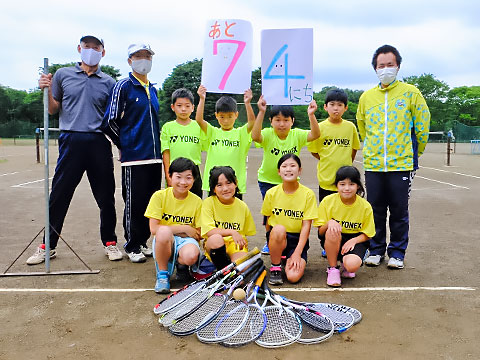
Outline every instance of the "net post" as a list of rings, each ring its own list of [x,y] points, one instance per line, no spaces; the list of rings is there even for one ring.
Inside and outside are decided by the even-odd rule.
[[[35,137],[36,153],[36,157],[37,163],[40,163],[40,147],[39,142],[40,134],[40,130],[41,129],[37,128],[35,130]]]
[[[451,148],[451,138],[449,135],[447,138],[447,166],[450,166],[450,162]]]
[[[49,151],[48,147],[49,139],[49,131],[48,133],[49,123],[48,105],[49,99],[49,88],[45,87],[43,91],[43,105],[44,113],[43,111],[44,125],[44,150],[45,166],[44,170],[45,174],[44,185],[45,209],[45,229],[44,233],[45,247],[45,272],[48,273],[50,272],[50,231],[49,208]],[[48,75],[48,58],[44,58],[44,62],[43,73]]]

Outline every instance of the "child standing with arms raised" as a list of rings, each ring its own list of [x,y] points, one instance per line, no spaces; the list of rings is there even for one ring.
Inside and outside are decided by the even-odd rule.
[[[248,245],[247,236],[255,235],[256,231],[255,225],[250,211],[246,203],[241,200],[236,196],[238,192],[237,179],[234,171],[229,165],[211,168],[209,179],[210,190],[208,198],[204,200],[201,218],[201,234],[206,240],[204,244],[205,253],[208,259],[213,262],[217,269],[221,269],[228,265],[231,261],[237,260],[248,252]]]
[[[255,121],[254,113],[251,105],[252,93],[250,89],[245,91],[244,96],[244,101],[247,114],[248,123],[238,128],[234,128],[234,123],[238,117],[237,104],[234,98],[227,96],[222,96],[217,102],[215,108],[215,115],[220,125],[220,129],[210,125],[203,117],[207,90],[202,84],[197,91],[200,98],[196,114],[196,120],[206,137],[206,148],[207,154],[204,173],[202,190],[209,191],[209,179],[210,170],[215,166],[224,166],[228,165],[232,167],[238,179],[239,194],[236,195],[241,199],[246,190],[246,159],[251,143],[252,139],[250,135]]]
[[[319,123],[320,133],[320,137],[316,140],[308,144],[308,149],[314,157],[318,159],[317,168],[317,177],[319,184],[319,203],[325,196],[338,192],[335,183],[335,175],[338,169],[342,166],[351,166],[355,157],[357,151],[360,147],[359,137],[356,127],[352,122],[343,120],[342,116],[348,108],[348,98],[346,93],[340,89],[332,89],[327,92],[324,106],[324,110],[328,112],[329,118]]]
[[[369,239],[375,235],[375,229],[372,206],[362,197],[364,190],[359,172],[354,166],[344,166],[337,170],[335,181],[338,192],[325,197],[320,204],[318,210],[318,218],[313,225],[319,227],[318,232],[321,243],[326,251],[328,263],[327,274],[327,285],[334,287],[341,287],[341,277],[348,278],[354,278],[356,272],[362,264],[366,251],[369,246]],[[341,263],[340,270],[337,265],[339,259]]]
[[[303,276],[307,260],[307,252],[309,248],[309,236],[312,220],[317,218],[316,198],[313,191],[298,182],[298,178],[301,173],[301,162],[298,156],[290,152],[281,157],[277,164],[278,173],[282,180],[282,183],[270,189],[266,193],[261,212],[267,219],[267,240],[270,251],[271,264],[269,282],[273,285],[279,285],[283,283],[282,277],[281,260],[282,255],[287,258],[285,269],[285,273],[289,282],[294,283],[298,282]]]
[[[271,128],[266,128],[262,130],[262,126],[267,107],[266,102],[262,95],[258,102],[258,107],[259,111],[252,130],[252,138],[259,146],[263,148],[263,158],[261,166],[258,171],[258,182],[262,198],[265,198],[265,194],[267,190],[281,183],[282,180],[277,170],[276,165],[280,157],[288,153],[293,153],[299,156],[301,149],[309,142],[316,140],[320,135],[318,123],[315,117],[315,113],[317,105],[314,99],[308,107],[308,112],[310,124],[310,130],[305,130],[296,128],[291,130],[295,119],[292,106],[286,106],[276,105],[271,108],[270,115]],[[261,253],[268,254],[269,250],[266,243]]]
[[[202,198],[202,182],[198,167],[201,163],[201,155],[204,138],[203,134],[198,124],[189,118],[194,110],[194,97],[190,90],[183,88],[175,90],[172,94],[171,110],[176,114],[176,120],[165,123],[161,130],[161,149],[163,157],[164,171],[167,185],[171,187],[171,179],[169,173],[169,169],[170,163],[180,156],[192,160],[197,167],[197,176],[191,190],[191,192]]]

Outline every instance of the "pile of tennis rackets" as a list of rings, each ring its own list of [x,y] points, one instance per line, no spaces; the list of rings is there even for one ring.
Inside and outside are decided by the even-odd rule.
[[[291,300],[276,293],[269,288],[265,279],[266,269],[258,249],[256,248],[243,257],[205,279],[193,282],[171,294],[154,307],[154,313],[159,316],[159,323],[166,327],[170,333],[179,336],[195,334],[200,341],[206,343],[218,343],[227,347],[237,347],[253,342],[263,347],[270,348],[285,346],[295,343],[310,344],[319,343],[328,339],[335,333],[344,332],[361,320],[362,316],[358,310],[347,306],[328,303],[309,303]]]

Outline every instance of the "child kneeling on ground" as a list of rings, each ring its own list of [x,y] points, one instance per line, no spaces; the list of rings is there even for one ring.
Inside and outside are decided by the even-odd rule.
[[[313,225],[318,227],[318,234],[322,246],[326,252],[328,264],[327,273],[327,285],[334,287],[341,287],[341,277],[348,278],[354,278],[355,274],[362,264],[369,245],[369,239],[375,235],[375,228],[372,207],[363,197],[364,191],[359,170],[352,166],[342,166],[336,173],[335,184],[339,192],[326,196],[321,202],[318,209],[318,218]],[[340,260],[340,269],[336,264]]]
[[[267,219],[267,240],[270,251],[271,266],[269,277],[269,283],[273,285],[283,285],[281,262],[282,257],[286,258],[285,274],[288,281],[292,283],[298,282],[303,276],[306,265],[309,246],[308,238],[313,220],[317,217],[316,197],[313,191],[307,187],[299,183],[298,178],[301,173],[301,162],[298,156],[292,153],[287,153],[280,158],[277,164],[278,172],[282,180],[282,183],[270,189],[266,193],[261,212]]]
[[[190,266],[197,263],[200,252],[199,242],[201,238],[200,233],[200,220],[202,201],[198,196],[190,192],[194,182],[198,175],[198,167],[189,159],[178,157],[170,164],[169,173],[171,180],[171,187],[154,192],[144,215],[149,219],[150,230],[154,238],[152,243],[154,250],[154,255],[156,270],[156,276],[155,293],[168,293],[170,289],[170,278],[177,264],[177,273],[178,275],[179,265]]]
[[[214,264],[217,269],[221,269],[245,255],[248,250],[248,243],[247,236],[255,235],[256,231],[255,225],[250,211],[246,203],[238,198],[239,192],[237,180],[234,170],[229,166],[215,166],[210,170],[209,181],[210,189],[208,198],[204,200],[201,218],[201,234],[207,240],[204,242],[205,256]]]

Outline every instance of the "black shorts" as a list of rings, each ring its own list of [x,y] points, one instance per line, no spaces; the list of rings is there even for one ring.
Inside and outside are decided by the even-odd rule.
[[[290,258],[293,253],[298,245],[300,233],[291,233],[287,232],[287,244],[285,249],[283,250],[282,255],[286,257],[286,259]],[[309,241],[308,238],[302,252],[301,257],[302,258],[307,262],[307,252],[309,248]],[[269,241],[270,231],[266,231],[267,245]]]
[[[358,256],[362,259],[362,263],[363,265],[363,260],[367,251],[369,247],[369,240],[366,241],[361,243],[357,243],[354,248],[350,251],[343,255],[342,255],[339,250],[338,259],[341,261],[345,255],[354,254]],[[344,244],[349,240],[361,234],[361,233],[346,234],[342,233],[342,240],[340,246],[340,250]],[[320,241],[322,248],[324,248],[325,238],[324,234],[323,236],[319,234],[318,237]]]

